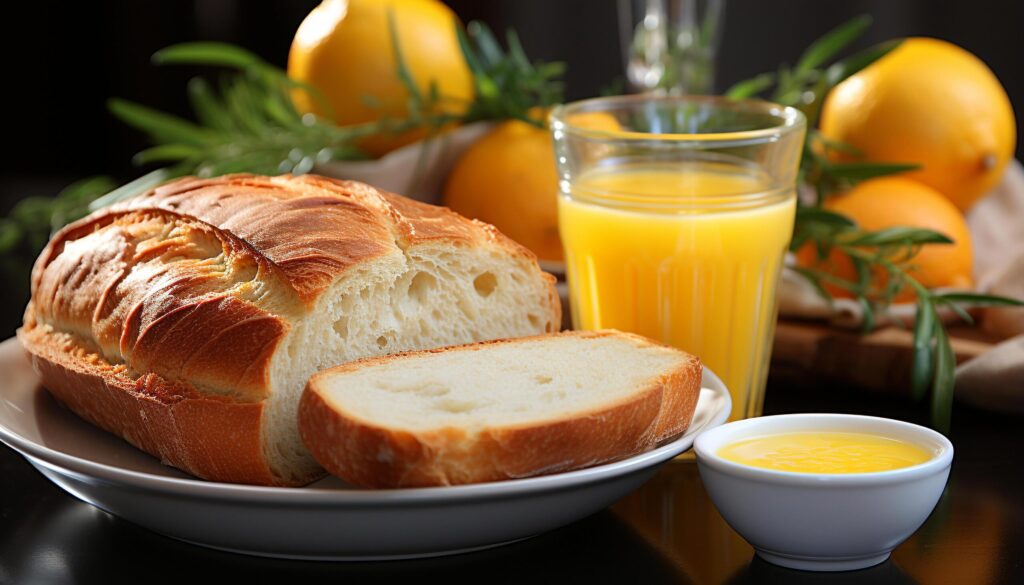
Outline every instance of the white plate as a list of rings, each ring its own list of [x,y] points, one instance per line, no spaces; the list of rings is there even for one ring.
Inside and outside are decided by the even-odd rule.
[[[59,406],[39,383],[16,339],[0,342],[0,372],[4,373],[0,396],[0,440],[21,453],[46,477],[79,499],[122,518],[174,538],[214,548],[264,556],[313,559],[354,560],[424,557],[481,549],[519,540],[574,522],[604,508],[643,484],[662,464],[691,447],[697,434],[725,422],[732,404],[721,380],[705,368],[702,389],[692,424],[685,434],[633,458],[581,470],[533,478],[463,486],[388,490],[356,490],[331,477],[302,488],[273,488],[202,481],[158,462],[155,458],[96,428]]]

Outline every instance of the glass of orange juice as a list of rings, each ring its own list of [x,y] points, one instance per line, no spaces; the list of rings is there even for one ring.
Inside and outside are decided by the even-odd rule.
[[[564,246],[573,326],[582,329],[613,328],[642,334],[693,353],[724,380],[733,398],[732,420],[760,416],[777,312],[776,287],[792,232],[796,205],[796,181],[805,132],[805,119],[798,110],[755,100],[735,101],[717,97],[640,95],[590,99],[561,106],[552,111],[551,124],[559,173],[559,230]]]

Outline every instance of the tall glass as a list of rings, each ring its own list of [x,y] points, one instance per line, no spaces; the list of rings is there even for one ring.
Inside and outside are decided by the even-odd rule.
[[[777,312],[776,287],[791,236],[796,206],[796,182],[806,123],[800,111],[760,101],[733,101],[722,98],[642,95],[591,99],[555,108],[551,121],[560,180],[559,227],[564,246],[573,325],[582,329],[615,328],[652,337],[697,355],[725,381],[733,397],[733,420],[760,415]]]
[[[632,91],[680,94],[708,94],[714,90],[715,55],[721,39],[725,0],[618,0],[618,16],[626,76]]]

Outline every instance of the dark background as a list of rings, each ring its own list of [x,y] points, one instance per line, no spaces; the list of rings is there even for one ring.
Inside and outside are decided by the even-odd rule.
[[[16,200],[29,195],[50,195],[77,178],[106,173],[125,181],[141,172],[131,166],[131,155],[146,145],[143,136],[114,120],[106,111],[105,100],[114,95],[186,115],[185,81],[197,71],[182,68],[153,66],[148,62],[153,51],[173,43],[195,40],[220,40],[239,44],[284,67],[293,32],[317,0],[93,0],[82,2],[37,2],[5,2],[4,34],[0,36],[8,97],[3,122],[8,144],[0,168],[0,213],[6,213]],[[876,20],[857,48],[894,37],[924,35],[947,39],[976,54],[994,70],[1009,94],[1018,113],[1024,112],[1024,2],[1005,0],[940,1],[934,0],[727,0],[724,33],[718,60],[717,90],[796,58],[804,47],[827,30],[856,15],[869,12]],[[622,74],[615,0],[447,0],[465,22],[480,18],[499,31],[510,26],[516,28],[529,55],[537,59],[567,61],[567,98],[593,96]],[[2,302],[19,306],[1,312],[0,335],[12,333],[24,301],[4,293]]]

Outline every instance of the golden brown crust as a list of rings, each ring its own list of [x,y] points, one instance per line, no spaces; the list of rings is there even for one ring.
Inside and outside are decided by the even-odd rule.
[[[272,474],[259,441],[264,400],[271,394],[270,363],[295,321],[309,313],[318,297],[349,269],[414,245],[438,242],[457,246],[490,245],[509,255],[535,261],[530,253],[489,226],[465,219],[446,209],[424,205],[357,183],[314,177],[232,175],[213,179],[182,178],[72,224],[57,233],[37,260],[32,276],[33,294],[19,338],[31,354],[45,386],[76,413],[179,468],[207,479],[262,484],[296,483]],[[551,321],[557,323],[560,307],[553,295]]]
[[[164,463],[187,471],[201,478],[227,482],[269,485],[300,485],[313,480],[316,476],[285,483],[272,474],[264,458],[260,432],[263,402],[241,403],[225,397],[202,395],[190,386],[172,383],[155,374],[145,374],[134,378],[125,373],[123,367],[112,366],[101,357],[84,349],[71,336],[49,333],[40,328],[28,327],[18,331],[19,339],[29,352],[33,366],[52,395],[78,415],[99,427],[123,438],[136,447],[157,457]]]
[[[382,427],[334,407],[321,396],[318,379],[368,366],[391,363],[404,357],[458,351],[476,351],[495,345],[541,338],[537,337],[491,341],[359,360],[320,372],[311,378],[299,404],[299,428],[304,443],[319,463],[331,473],[357,486],[389,488],[462,484],[505,480],[583,468],[636,454],[686,430],[692,420],[700,390],[701,372],[700,360],[691,355],[681,366],[659,377],[650,387],[640,389],[621,402],[570,418],[488,429],[470,437],[459,427],[418,432]],[[650,346],[656,343],[639,336],[613,331],[567,332],[559,334],[590,338],[614,335],[628,336]]]

